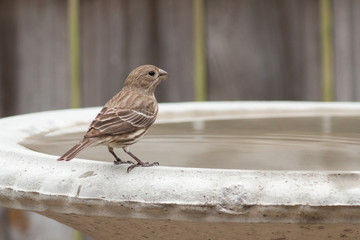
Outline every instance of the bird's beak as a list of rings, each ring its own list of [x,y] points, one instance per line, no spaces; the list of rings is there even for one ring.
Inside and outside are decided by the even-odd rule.
[[[161,80],[165,80],[168,76],[168,73],[165,71],[161,69],[159,69],[159,78],[161,78]]]

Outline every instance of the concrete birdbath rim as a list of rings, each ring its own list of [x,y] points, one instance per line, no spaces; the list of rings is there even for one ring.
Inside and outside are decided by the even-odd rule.
[[[235,170],[159,167],[137,169],[129,174],[126,173],[126,166],[115,166],[109,163],[76,159],[70,162],[57,162],[55,156],[32,151],[18,143],[28,136],[55,130],[56,135],[76,125],[86,126],[95,116],[100,108],[88,108],[43,112],[0,119],[3,130],[0,134],[0,193],[0,202],[3,206],[41,212],[50,211],[61,214],[106,215],[113,217],[153,218],[192,220],[244,222],[263,222],[269,219],[265,215],[276,221],[292,222],[301,221],[301,217],[295,215],[300,212],[309,214],[315,210],[323,222],[343,221],[352,214],[349,209],[360,205],[360,187],[356,183],[360,178],[359,171],[333,172]],[[161,104],[157,123],[229,118],[258,118],[280,116],[328,116],[359,115],[360,104],[354,103],[247,102],[205,102],[203,103],[179,103]],[[321,207],[345,207],[338,216],[328,216]],[[358,222],[360,219],[354,217],[352,221]],[[282,218],[276,217],[279,213],[283,213]]]

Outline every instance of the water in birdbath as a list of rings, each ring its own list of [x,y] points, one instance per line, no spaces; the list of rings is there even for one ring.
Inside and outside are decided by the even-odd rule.
[[[254,119],[237,119],[155,124],[141,141],[130,147],[132,152],[144,161],[152,162],[157,161],[163,166],[232,169],[277,170],[360,170],[360,116],[342,117],[330,116],[327,117],[262,118]],[[58,135],[49,132],[29,137],[22,142],[24,146],[39,152],[60,156],[81,139],[87,129],[87,125],[83,125],[84,132],[75,132]],[[112,162],[114,159],[105,146],[99,146],[84,150],[78,157],[91,160],[106,161]],[[118,156],[124,160],[132,159],[120,149],[115,149]]]

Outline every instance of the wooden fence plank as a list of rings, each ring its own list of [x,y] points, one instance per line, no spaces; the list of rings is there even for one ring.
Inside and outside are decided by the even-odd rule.
[[[7,20],[3,18],[2,25],[6,27],[8,23],[13,28],[8,32],[4,33],[7,37],[2,41],[6,41],[3,55],[6,59],[6,66],[2,70],[3,74],[3,82],[12,84],[6,86],[5,91],[9,91],[5,101],[14,101],[17,105],[11,108],[6,107],[5,114],[10,114],[31,112],[49,109],[66,108],[69,106],[68,94],[69,90],[68,85],[68,62],[67,39],[66,2],[60,0],[52,1],[39,0],[27,1],[18,1],[7,1],[3,3],[6,7],[1,10],[5,12],[9,11],[6,15]],[[5,49],[7,44],[9,44],[9,50]]]
[[[189,101],[194,100],[194,87],[193,83],[194,71],[194,64],[193,60],[194,56],[193,49],[193,31],[192,0],[184,0],[180,1],[174,0],[159,0],[157,6],[157,21],[158,25],[157,29],[158,53],[158,65],[168,71],[170,75],[169,79],[162,83],[159,87],[157,94],[159,101],[165,102],[174,101]]]
[[[225,1],[205,0],[207,53],[208,87],[209,100],[321,100],[321,69],[319,29],[319,1],[307,0],[302,1],[290,0],[271,1],[267,0],[231,0]],[[192,9],[193,4],[192,0],[177,1],[173,0],[110,0],[106,1],[84,0],[80,2],[81,12],[81,75],[84,106],[102,105],[122,87],[123,81],[133,68],[142,64],[153,64],[158,65],[170,73],[170,78],[159,87],[157,94],[159,101],[183,101],[194,100],[193,23]],[[0,114],[4,115],[58,108],[70,107],[67,8],[67,2],[60,0],[34,0],[30,1],[18,0],[2,0],[0,10],[1,14],[0,19]],[[360,56],[360,32],[357,27],[360,17],[360,2],[353,0],[334,0],[333,3],[336,100],[356,100],[360,98],[359,68]]]
[[[244,0],[240,1],[234,0],[224,2],[213,0],[209,0],[207,10],[208,25],[207,29],[208,49],[209,92],[210,100],[320,100],[319,65],[319,55],[318,8],[317,1],[254,1]]]
[[[128,73],[137,66],[145,64],[159,65],[170,73],[171,78],[160,86],[157,94],[159,101],[181,101],[193,99],[192,88],[193,72],[192,61],[192,32],[191,1],[150,1],[146,0],[124,1],[102,1],[81,1],[82,37],[82,74],[84,99],[84,106],[102,105],[120,89]]]
[[[17,108],[18,102],[15,97],[17,89],[17,82],[16,55],[17,50],[16,19],[15,10],[16,6],[14,1],[8,0],[6,1],[0,1],[0,116],[5,116],[12,115],[17,113]]]
[[[360,99],[360,47],[360,28],[359,30],[360,22],[360,2],[354,0],[353,3],[354,3],[352,11],[353,11],[353,14],[352,14],[354,18],[352,26],[353,26],[353,32],[354,36],[353,45],[354,59],[352,64],[355,77],[354,79],[354,83],[356,91],[355,97],[354,101],[359,101]]]
[[[356,101],[360,100],[360,68],[358,67],[360,63],[360,29],[357,27],[360,23],[360,18],[359,14],[360,8],[360,2],[355,0],[347,0],[341,1],[335,0],[333,10],[334,28],[333,32],[334,38],[335,66],[335,78],[336,90],[335,92],[336,100],[341,101]]]
[[[68,46],[66,13],[67,11],[66,2],[60,0],[54,1],[37,0],[35,1],[20,1],[17,5],[18,48],[18,60],[17,64],[19,85],[18,86],[18,95],[19,101],[18,112],[30,112],[55,108],[63,108],[69,106],[68,55]]]
[[[335,82],[336,90],[335,95],[336,99],[344,101],[349,101],[355,99],[355,88],[353,87],[354,79],[354,71],[352,71],[353,67],[353,35],[352,31],[353,13],[352,9],[353,1],[349,0],[342,1],[334,1],[334,12],[333,16],[334,22],[334,46],[335,76]]]
[[[80,23],[81,29],[81,38],[80,42],[81,50],[81,73],[83,96],[83,106],[91,106],[102,105],[121,88],[123,79],[126,77],[128,66],[127,58],[126,35],[127,31],[126,12],[126,1],[98,1],[80,1],[81,15],[81,19]]]

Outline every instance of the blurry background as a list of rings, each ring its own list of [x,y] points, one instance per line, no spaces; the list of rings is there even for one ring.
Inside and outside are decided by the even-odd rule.
[[[128,73],[137,66],[145,64],[154,64],[169,72],[170,78],[159,86],[156,95],[159,102],[168,102],[202,100],[294,100],[317,101],[357,101],[360,97],[360,1],[352,0],[196,0],[67,0],[0,0],[0,117],[38,111],[76,107],[100,106],[119,91]],[[80,234],[74,234],[72,230],[36,215],[5,209],[1,209],[1,239],[50,239],[46,232],[61,234],[61,239],[82,238]]]

